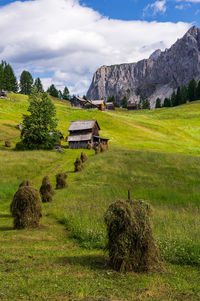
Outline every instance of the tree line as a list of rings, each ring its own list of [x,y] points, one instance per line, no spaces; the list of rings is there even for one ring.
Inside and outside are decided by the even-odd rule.
[[[11,91],[15,93],[19,92],[19,93],[27,95],[30,95],[31,91],[33,87],[36,87],[38,92],[40,93],[44,92],[44,89],[40,78],[39,77],[34,80],[30,72],[25,70],[23,70],[20,76],[19,83],[18,82],[14,72],[10,64],[9,65],[6,61],[2,61],[0,65],[0,91],[4,90],[5,91]],[[70,98],[70,94],[68,89],[65,85],[63,91],[57,89],[53,83],[47,90],[47,91],[51,96],[56,97],[62,99],[69,100]]]
[[[161,103],[161,99],[159,98],[156,99],[156,103],[155,108],[168,107],[172,107],[187,103],[188,102],[194,101],[196,100],[200,100],[200,81],[198,82],[193,78],[189,83],[187,86],[178,87],[177,91],[174,91],[171,96],[170,98],[165,98],[162,106]]]

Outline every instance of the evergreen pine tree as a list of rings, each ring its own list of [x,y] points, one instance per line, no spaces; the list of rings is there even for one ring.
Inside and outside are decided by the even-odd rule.
[[[182,86],[181,91],[181,104],[183,104],[187,102],[188,98],[188,91],[186,86]]]
[[[54,84],[52,84],[47,90],[48,93],[52,96],[58,98],[59,94],[57,89],[56,88]]]
[[[176,106],[176,93],[175,90],[172,94],[171,98],[171,102],[172,106]]]
[[[163,107],[171,107],[171,99],[167,98],[164,99]]]
[[[23,115],[23,128],[21,134],[21,141],[15,146],[19,149],[51,149],[56,142],[59,135],[58,131],[56,130],[57,124],[57,120],[55,119],[56,111],[55,107],[51,100],[47,92],[42,92],[41,99],[36,87],[34,87],[31,92],[30,97],[29,95],[30,104],[28,109],[29,115]]]
[[[161,100],[162,99],[158,98],[157,97],[156,102],[155,108],[161,108]]]
[[[8,91],[17,92],[18,90],[18,85],[17,80],[15,76],[14,72],[11,66],[5,62],[3,62],[3,85],[4,90]]]
[[[127,105],[128,101],[125,95],[122,100],[122,106],[123,108],[127,108]]]
[[[200,81],[199,81],[197,86],[196,89],[196,99],[199,100],[200,100]]]
[[[176,106],[180,105],[182,102],[181,90],[180,87],[178,87],[176,95]]]
[[[33,84],[33,80],[32,76],[28,71],[24,70],[21,74],[20,79],[20,89],[21,89],[20,93],[28,95],[30,95]]]
[[[65,86],[63,92],[63,99],[68,100],[70,99],[70,96],[68,88]]]
[[[37,89],[38,92],[42,93],[44,91],[42,83],[39,77],[35,79],[34,85]]]
[[[188,98],[190,102],[195,100],[196,88],[197,84],[194,78],[189,82],[188,89]]]
[[[3,66],[4,65],[0,64],[0,91],[4,89],[4,71]]]

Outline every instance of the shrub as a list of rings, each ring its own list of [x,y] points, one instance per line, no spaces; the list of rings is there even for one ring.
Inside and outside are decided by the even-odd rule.
[[[10,148],[11,146],[11,142],[8,140],[6,140],[5,143],[5,147],[6,147]]]
[[[43,178],[42,185],[40,188],[40,192],[42,200],[43,203],[50,202],[52,201],[52,197],[55,193],[55,192],[51,184],[48,176],[46,176]]]
[[[159,252],[153,238],[150,220],[150,207],[146,202],[139,200],[132,200],[124,201],[120,200],[110,205],[105,215],[105,220],[107,227],[108,238],[107,249],[109,252],[109,261],[112,268],[120,272],[129,271],[141,272],[144,271],[157,270],[161,269],[161,264]]]
[[[29,228],[38,227],[39,225],[39,221],[42,216],[42,210],[40,198],[38,191],[33,187],[31,186],[21,186],[14,195],[13,200],[10,206],[10,209],[11,213],[14,218],[14,228],[17,229]]]
[[[80,158],[82,162],[83,164],[86,160],[87,161],[88,158],[86,153],[84,152],[83,153],[82,151],[81,156]]]
[[[56,189],[62,189],[67,187],[68,186],[66,182],[67,176],[67,174],[65,173],[60,173],[56,175],[56,183],[57,181],[56,185]]]
[[[79,158],[78,157],[74,163],[75,168],[75,172],[79,172],[83,170],[84,167],[83,166],[82,160]]]

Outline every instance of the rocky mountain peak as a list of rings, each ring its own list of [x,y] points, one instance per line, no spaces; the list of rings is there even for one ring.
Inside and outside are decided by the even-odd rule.
[[[149,58],[136,63],[124,64],[109,66],[104,66],[98,69],[94,75],[93,79],[87,94],[88,99],[103,99],[107,100],[109,96],[115,96],[117,102],[120,104],[125,95],[130,102],[137,102],[141,98],[148,98],[151,103],[151,108],[155,107],[155,102],[158,97],[164,101],[164,97],[170,97],[173,91],[177,89],[180,86],[187,85],[191,79],[200,80],[200,29],[194,26],[192,26],[185,35],[169,48],[162,52],[161,50],[157,50],[151,54]]]

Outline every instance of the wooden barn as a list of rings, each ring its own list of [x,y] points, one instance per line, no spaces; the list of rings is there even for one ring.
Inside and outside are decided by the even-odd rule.
[[[137,110],[137,103],[128,103],[127,105],[127,109],[130,110]]]
[[[101,110],[103,111],[105,107],[105,105],[104,100],[86,100],[81,98],[77,96],[74,96],[71,100],[71,105],[72,107],[76,107],[84,109],[94,109]]]
[[[68,130],[70,133],[68,137],[69,147],[70,149],[74,149],[87,148],[89,142],[93,146],[96,144],[102,143],[104,145],[108,146],[108,139],[100,137],[99,134],[100,128],[97,121],[95,120],[82,120],[78,121],[72,121],[70,125]]]
[[[109,110],[115,110],[115,106],[113,102],[107,102],[106,105],[106,109]]]
[[[73,107],[84,108],[84,103],[85,105],[86,100],[81,98],[77,96],[75,96],[69,101],[71,102],[71,106]]]

